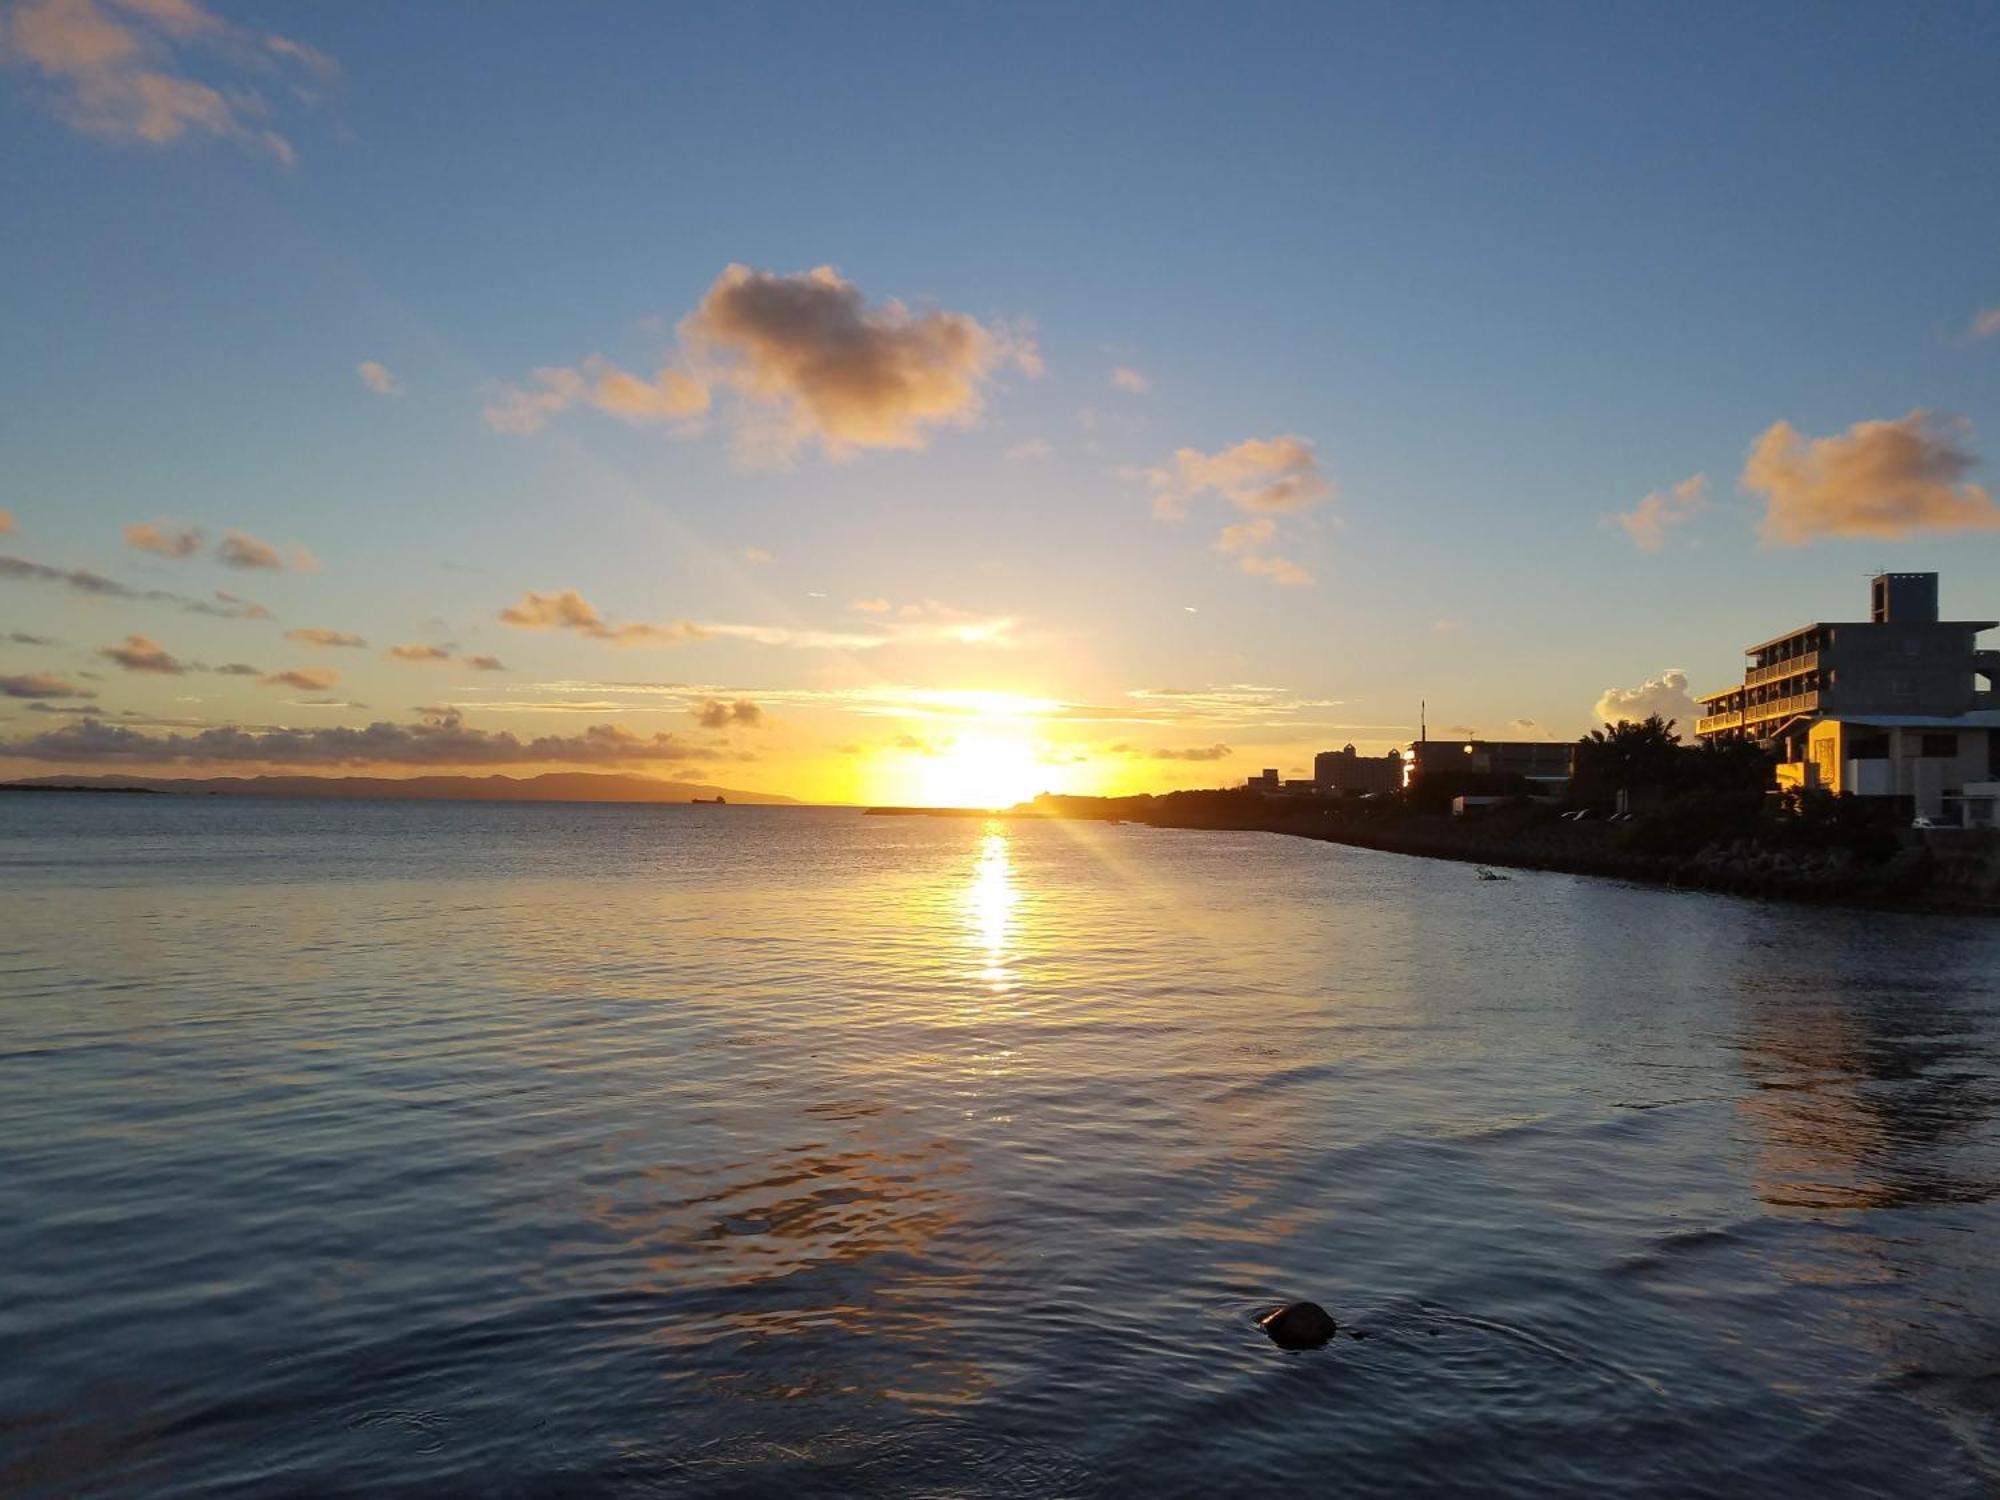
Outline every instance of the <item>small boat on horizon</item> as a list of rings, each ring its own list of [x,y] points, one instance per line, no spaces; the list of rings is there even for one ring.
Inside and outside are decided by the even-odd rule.
[[[696,797],[691,800],[693,805],[727,805],[726,800],[721,794],[707,799]]]

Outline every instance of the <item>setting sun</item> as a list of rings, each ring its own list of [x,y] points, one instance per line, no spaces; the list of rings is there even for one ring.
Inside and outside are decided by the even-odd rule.
[[[1003,808],[1029,799],[1049,786],[1051,766],[1045,765],[1035,746],[1025,741],[986,733],[965,734],[929,750],[908,755],[899,770],[901,784],[909,788],[907,800],[919,805]]]

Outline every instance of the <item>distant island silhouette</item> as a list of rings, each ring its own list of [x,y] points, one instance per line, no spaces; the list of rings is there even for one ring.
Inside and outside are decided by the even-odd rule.
[[[43,791],[140,791],[178,794],[373,799],[636,803],[689,803],[695,800],[753,805],[800,805],[796,798],[704,784],[611,773],[559,772],[527,777],[448,775],[423,775],[410,777],[274,775],[199,778],[116,775],[36,777],[10,782],[0,790]]]

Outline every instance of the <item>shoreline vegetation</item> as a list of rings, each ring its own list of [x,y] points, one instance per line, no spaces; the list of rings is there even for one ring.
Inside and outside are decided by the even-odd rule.
[[[1552,871],[1787,900],[2000,913],[2000,830],[1913,827],[1911,810],[1900,799],[1839,796],[1817,789],[1777,790],[1773,756],[1754,742],[1739,740],[1682,744],[1671,721],[1656,716],[1595,729],[1577,741],[1560,795],[1521,776],[1429,768],[1403,789],[1353,797],[1331,791],[1275,794],[1252,787],[1106,798],[1043,794],[1016,814],[1143,823],[1163,827],[1265,831],[1476,865]]]

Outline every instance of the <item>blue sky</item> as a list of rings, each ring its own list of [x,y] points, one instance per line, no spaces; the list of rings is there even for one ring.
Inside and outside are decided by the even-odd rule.
[[[528,737],[588,716],[526,707],[557,683],[691,683],[765,704],[769,722],[719,742],[708,780],[870,795],[956,734],[1031,743],[1063,784],[1201,784],[1349,739],[1386,746],[1428,698],[1433,723],[1578,733],[1600,693],[1686,668],[1697,690],[1724,682],[1742,645],[1804,620],[1855,615],[1872,568],[1941,568],[1947,609],[1983,616],[2000,604],[2000,532],[1939,500],[1994,482],[1983,458],[2000,440],[2000,338],[1971,332],[2000,298],[2000,111],[1991,82],[2000,18],[1990,7],[1231,6],[1029,7],[279,6],[95,0],[96,19],[136,35],[149,67],[267,107],[154,141],[78,102],[78,76],[37,65],[21,15],[85,0],[16,2],[0,89],[0,189],[11,209],[0,245],[0,498],[14,555],[187,593],[242,584],[277,621],[195,619],[0,578],[0,629],[60,637],[63,648],[0,645],[0,676],[83,671],[103,645],[140,633],[183,660],[300,666],[280,627],[337,627],[372,643],[340,661],[339,709],[200,674],[101,673],[100,711],[214,723],[368,723],[448,700],[472,723]],[[919,428],[916,448],[799,446],[747,460],[738,429],[757,402],[722,387],[698,434],[572,405],[531,433],[496,432],[483,415],[504,387],[596,356],[643,375],[683,357],[675,330],[734,263],[780,278],[831,265],[871,307],[959,315],[1040,355],[981,369],[972,406]],[[1768,495],[1738,489],[1752,443],[1782,420],[1807,444],[1926,412],[1900,538],[1857,527],[1839,485],[1793,465],[1811,536],[1760,545]],[[914,639],[858,650],[711,636],[653,651],[499,621],[525,590],[576,590],[608,619],[740,624],[822,634],[873,628],[862,599],[914,621],[1013,620],[1004,644]],[[1116,715],[944,726],[891,711],[887,688],[996,692],[1103,707],[1138,689],[1275,688],[1255,709],[1115,724]],[[1152,514],[1177,449],[1208,456],[1284,435],[1308,441],[1329,498],[1296,511],[1256,512],[1208,490],[1175,522]],[[321,569],[259,575],[133,551],[123,527],[164,520],[309,547]],[[506,659],[507,672],[412,679],[378,648],[427,638]],[[1700,473],[1706,502],[1645,549],[1609,518]],[[694,701],[598,694],[633,729],[702,745]],[[1219,527],[1267,515],[1276,534],[1241,554],[1214,550]],[[56,721],[19,701],[1,727],[20,745]],[[312,72],[259,49],[275,33],[331,60]],[[1242,556],[1283,557],[1313,582],[1239,571]],[[882,690],[865,715],[808,695]],[[393,372],[391,397],[356,378],[362,360]],[[1226,742],[1226,760],[1152,759]]]

